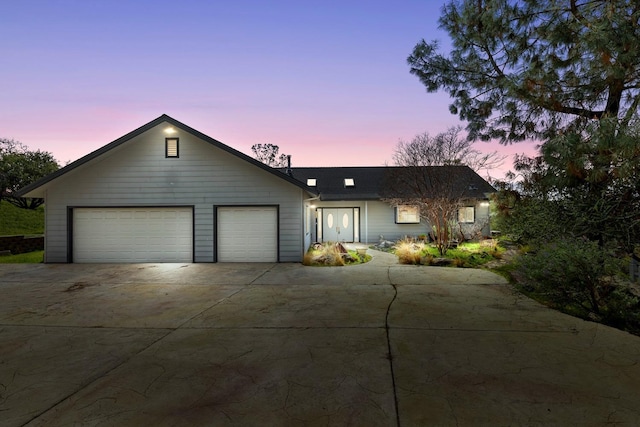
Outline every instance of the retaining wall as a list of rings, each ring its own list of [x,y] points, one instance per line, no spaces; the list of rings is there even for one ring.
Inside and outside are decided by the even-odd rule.
[[[29,236],[20,235],[16,236],[0,236],[0,251],[11,251],[11,254],[15,254],[26,253],[44,249],[44,236]]]

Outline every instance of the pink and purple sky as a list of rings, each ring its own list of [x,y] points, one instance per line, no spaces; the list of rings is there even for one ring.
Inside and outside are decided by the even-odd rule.
[[[419,39],[439,39],[444,50],[449,44],[448,35],[437,28],[442,0],[267,1],[167,0],[31,0],[27,1],[3,1],[0,5],[0,49],[3,59],[0,69],[0,137],[17,139],[33,150],[50,151],[61,164],[76,160],[165,113],[234,148],[250,155],[253,143],[278,144],[281,153],[291,154],[293,166],[376,166],[391,163],[393,150],[399,140],[409,141],[418,133],[436,134],[462,122],[448,112],[449,99],[446,93],[429,94],[409,70],[406,59]],[[478,141],[475,146],[482,151],[496,150],[509,156],[503,167],[489,173],[498,178],[510,167],[513,153],[534,153],[534,141],[505,146]]]

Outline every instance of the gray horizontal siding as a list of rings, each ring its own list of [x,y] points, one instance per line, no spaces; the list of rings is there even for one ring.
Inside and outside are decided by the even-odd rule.
[[[407,236],[415,236],[428,233],[429,225],[425,219],[421,219],[420,224],[395,224],[395,209],[387,203],[376,201],[372,201],[368,203],[368,220],[369,242],[378,242],[381,235],[386,240],[395,241]]]
[[[46,262],[65,262],[67,258],[67,206],[160,206],[183,205],[194,206],[194,241],[196,262],[213,262],[213,245],[214,240],[213,205],[240,205],[259,204],[280,205],[280,261],[300,261],[302,256],[302,214],[301,209],[303,190],[210,144],[182,131],[177,134],[180,139],[180,158],[165,158],[165,135],[162,131],[164,126],[160,125],[132,139],[117,148],[49,183],[46,192]]]
[[[374,243],[379,241],[381,235],[385,240],[396,241],[407,236],[417,236],[423,234],[428,234],[431,229],[428,222],[422,217],[420,224],[396,224],[395,219],[395,209],[386,203],[379,201],[348,201],[326,202],[317,202],[316,206],[320,208],[346,208],[355,207],[360,208],[360,241],[366,243]],[[488,206],[482,206],[480,202],[475,203],[476,209],[476,220],[475,224],[463,224],[463,230],[470,238],[472,232],[474,232],[481,226],[482,235],[486,236],[490,234],[489,215],[489,211]]]

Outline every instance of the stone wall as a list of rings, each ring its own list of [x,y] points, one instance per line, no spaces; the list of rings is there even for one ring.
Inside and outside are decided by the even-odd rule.
[[[44,236],[28,236],[19,235],[17,236],[0,236],[0,252],[9,250],[13,254],[27,253],[44,249]]]

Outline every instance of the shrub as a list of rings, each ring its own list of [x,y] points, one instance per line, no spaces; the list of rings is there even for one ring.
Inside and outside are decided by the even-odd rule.
[[[621,286],[614,289],[607,299],[607,303],[602,312],[603,322],[613,327],[626,330],[635,334],[640,335],[640,298],[632,292],[630,288]]]
[[[343,266],[345,263],[341,251],[337,244],[328,243],[326,244],[317,244],[311,247],[305,255],[303,259],[303,265],[309,265]]]
[[[512,191],[502,190],[495,194],[493,198],[498,210],[491,223],[493,229],[500,230],[503,237],[518,243],[536,243],[566,233],[566,223],[561,220],[566,214],[559,203],[553,201],[543,200],[532,197],[525,197],[517,196],[515,200],[505,200],[514,195]]]
[[[587,316],[590,312],[600,316],[602,310],[606,311],[607,297],[611,295],[616,286],[615,276],[620,272],[617,259],[611,256],[595,242],[582,239],[560,239],[542,246],[536,252],[521,256],[515,273],[527,291],[543,294],[555,304],[560,307],[579,309]]]
[[[417,265],[422,263],[421,262],[425,248],[424,242],[415,242],[409,239],[404,239],[397,242],[395,246],[395,252],[398,257],[401,264],[413,264]]]
[[[315,256],[314,252],[312,250],[308,250],[304,255],[302,264],[308,266],[313,265]]]

